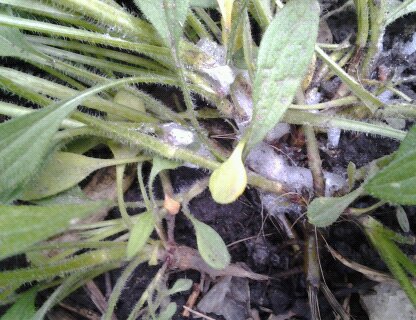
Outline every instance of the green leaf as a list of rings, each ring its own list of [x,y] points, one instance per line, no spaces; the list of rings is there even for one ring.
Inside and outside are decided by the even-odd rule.
[[[167,46],[178,44],[182,35],[184,24],[186,20],[189,6],[189,0],[183,0],[179,1],[173,0],[134,0],[134,2],[140,9],[155,28],[164,41]]]
[[[168,290],[168,294],[171,295],[181,292],[189,290],[192,286],[193,282],[191,279],[178,279],[172,287]]]
[[[190,6],[193,7],[213,8],[217,8],[218,6],[218,2],[215,0],[190,0]]]
[[[416,126],[413,126],[401,144],[393,160],[368,182],[365,187],[366,191],[375,197],[395,203],[412,205],[416,204]]]
[[[180,166],[181,166],[181,163],[168,159],[155,156],[152,163],[152,167],[149,179],[149,187],[151,188],[156,177],[161,171],[171,169],[175,169]]]
[[[408,218],[406,213],[402,206],[398,205],[396,208],[396,217],[399,224],[402,230],[407,233],[410,232],[410,226]]]
[[[416,12],[416,1],[412,0],[406,0],[402,2],[396,2],[400,4],[392,8],[390,8],[390,12],[388,12],[387,17],[385,24],[386,26],[403,16],[412,12]]]
[[[6,313],[0,318],[0,320],[5,320],[28,319],[32,319],[36,312],[35,305],[35,300],[37,293],[37,288],[31,288],[20,296],[18,300],[14,303],[12,307],[8,309]]]
[[[298,89],[311,61],[317,36],[320,10],[316,0],[291,0],[276,15],[264,34],[260,45],[257,63],[257,68],[253,88],[253,99],[254,107],[250,138],[247,146],[249,150],[264,138],[268,132],[277,124],[291,103],[297,90]]]
[[[106,204],[102,202],[92,202],[80,205],[65,205],[41,206],[16,206],[0,205],[0,259],[23,252],[27,248],[38,242],[46,239],[65,230],[79,219],[91,214],[95,212]]]
[[[197,241],[198,250],[201,256],[208,265],[213,268],[218,270],[223,269],[229,265],[231,259],[226,246],[224,242],[217,232],[214,229],[207,225],[190,216],[189,217],[194,227],[196,235]]]
[[[62,152],[57,152],[47,164],[42,169],[39,175],[32,180],[24,190],[21,200],[32,200],[39,199],[53,195],[68,189],[76,185],[90,174],[98,169],[119,164],[124,164],[123,159],[101,159],[88,157],[74,153]]]
[[[54,146],[53,140],[53,136],[57,131],[61,123],[84,99],[101,91],[117,86],[128,83],[134,82],[139,78],[125,78],[91,88],[83,92],[72,98],[26,115],[18,117],[4,123],[0,124],[0,203],[7,203],[17,198],[21,194],[22,189],[43,163],[46,156]]]
[[[157,318],[157,320],[168,320],[172,319],[172,318],[176,312],[177,308],[177,304],[174,302],[170,302],[166,308],[166,309],[163,310]]]
[[[131,230],[127,246],[127,258],[130,259],[136,255],[143,248],[150,236],[154,229],[155,222],[153,214],[150,212],[145,212],[140,214],[135,224]]]
[[[308,206],[307,214],[309,222],[314,225],[318,227],[325,227],[330,225],[335,222],[348,206],[356,199],[362,194],[364,188],[360,187],[355,190],[341,197],[322,197],[314,199]]]
[[[229,158],[216,169],[213,172],[210,177],[209,183],[209,187],[212,197],[217,203],[226,204],[233,202],[244,192],[247,184],[247,174],[242,159],[242,154],[245,144],[244,140],[237,145],[237,146]]]
[[[22,33],[16,28],[0,26],[0,57],[13,57],[25,59],[29,59],[31,55],[44,56],[35,50],[31,45],[24,37]]]

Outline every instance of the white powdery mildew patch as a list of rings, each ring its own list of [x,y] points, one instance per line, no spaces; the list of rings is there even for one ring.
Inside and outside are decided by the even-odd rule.
[[[217,44],[217,43],[205,38],[200,40],[197,44],[198,47],[208,55],[214,59],[210,63],[202,66],[199,71],[204,73],[217,83],[220,87],[222,94],[227,95],[230,93],[230,86],[234,81],[236,76],[233,70],[227,65],[225,60],[226,52],[226,48]]]
[[[300,192],[303,190],[313,191],[313,180],[311,170],[307,168],[292,166],[288,166],[284,158],[276,153],[272,147],[265,143],[261,143],[252,150],[246,159],[246,163],[252,170],[265,177],[272,180],[278,181],[285,185],[288,191]],[[324,171],[325,185],[325,195],[330,196],[335,192],[345,187],[346,185],[346,180],[342,177],[340,175]]]

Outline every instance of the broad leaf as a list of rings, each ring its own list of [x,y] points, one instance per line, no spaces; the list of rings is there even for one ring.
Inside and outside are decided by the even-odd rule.
[[[192,217],[191,220],[195,230],[197,241],[198,250],[201,256],[208,265],[215,269],[223,269],[229,265],[231,259],[226,246],[224,242],[217,232],[212,228],[204,223],[203,223]]]
[[[17,198],[22,191],[22,188],[36,172],[43,163],[46,156],[53,147],[53,136],[57,131],[62,121],[86,98],[109,88],[128,83],[134,82],[139,78],[126,78],[91,88],[72,98],[20,117],[15,118],[0,125],[0,203],[7,203]]]
[[[375,197],[395,203],[411,205],[416,204],[416,126],[411,128],[411,129],[395,155],[393,160],[368,182],[364,189]]]
[[[21,200],[34,200],[39,199],[53,195],[68,189],[76,185],[93,172],[101,168],[126,163],[121,159],[101,159],[88,157],[74,153],[64,152],[57,152],[47,164],[47,165],[42,168],[41,173],[32,180],[24,190]]]
[[[209,187],[212,197],[217,203],[224,204],[234,202],[245,190],[247,183],[247,175],[246,170],[242,161],[242,154],[245,144],[242,140],[237,146],[229,158],[223,163],[211,174],[209,182]]]
[[[20,296],[16,302],[14,303],[12,307],[8,309],[6,313],[0,318],[0,320],[5,320],[28,319],[32,319],[36,312],[35,305],[35,299],[37,294],[36,287],[30,289],[22,294]]]
[[[399,224],[402,230],[402,231],[407,233],[410,232],[410,224],[406,213],[402,206],[398,205],[396,208],[396,217]]]
[[[127,248],[127,258],[130,259],[136,255],[143,248],[150,236],[153,231],[155,223],[154,217],[151,212],[145,212],[140,214],[135,224],[130,232]]]
[[[218,4],[216,0],[190,0],[190,6],[193,7],[213,8],[219,7],[218,6]]]
[[[0,259],[8,257],[22,252],[29,247],[38,242],[46,239],[67,229],[70,225],[75,223],[80,219],[95,212],[106,204],[102,202],[92,202],[80,205],[65,205],[41,206],[16,206],[0,205]]]
[[[157,320],[168,320],[172,319],[177,310],[177,304],[174,302],[170,302],[166,308],[161,312],[157,318]]]
[[[314,199],[308,206],[307,215],[309,222],[314,225],[318,227],[325,227],[330,225],[335,222],[348,206],[356,199],[361,195],[363,191],[363,187],[361,187],[341,197],[322,197]]]
[[[164,41],[167,46],[177,45],[182,35],[184,24],[186,20],[189,6],[189,0],[183,0],[179,1],[173,0],[134,0],[135,3],[140,9],[155,28]]]
[[[297,90],[298,89],[311,61],[317,36],[319,20],[319,6],[316,0],[291,0],[276,15],[263,36],[260,46],[257,63],[257,68],[253,88],[253,99],[254,107],[251,134],[247,146],[249,150],[264,138],[268,132],[277,124],[291,103]]]

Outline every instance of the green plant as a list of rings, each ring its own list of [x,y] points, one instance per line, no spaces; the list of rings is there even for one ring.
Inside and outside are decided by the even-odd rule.
[[[0,114],[12,118],[0,124],[0,259],[23,253],[30,262],[29,267],[0,272],[0,303],[16,303],[2,319],[27,318],[42,319],[53,306],[72,292],[100,274],[126,265],[111,295],[104,318],[110,319],[127,280],[138,265],[145,262],[162,266],[130,314],[132,320],[141,312],[152,319],[168,319],[176,312],[176,305],[169,300],[169,295],[189,289],[191,282],[181,279],[168,290],[166,272],[169,268],[180,267],[180,257],[196,253],[175,243],[172,228],[179,206],[194,227],[199,253],[205,263],[187,266],[207,273],[227,269],[231,258],[224,242],[214,229],[195,218],[189,210],[188,203],[208,186],[215,201],[226,204],[235,201],[248,185],[278,194],[286,192],[284,184],[247,170],[243,162],[248,154],[279,121],[304,126],[309,141],[314,141],[314,128],[336,128],[385,136],[403,141],[399,150],[389,159],[382,159],[351,174],[351,182],[367,177],[360,187],[340,197],[324,197],[319,188],[314,188],[318,197],[308,205],[309,222],[319,227],[328,226],[344,213],[355,199],[368,193],[380,199],[399,204],[416,204],[414,168],[415,164],[416,129],[407,132],[351,115],[345,116],[337,108],[350,105],[352,111],[363,110],[368,118],[383,117],[390,112],[400,112],[410,118],[415,118],[414,106],[384,105],[373,91],[361,85],[350,70],[344,70],[335,53],[339,51],[349,59],[360,56],[365,46],[369,44],[360,73],[366,79],[370,73],[385,27],[396,19],[415,10],[413,2],[409,0],[387,10],[384,1],[371,5],[366,1],[355,1],[359,20],[357,40],[353,52],[339,45],[329,46],[332,56],[325,52],[326,46],[316,42],[320,14],[317,0],[290,0],[281,9],[279,1],[242,0],[210,1],[134,0],[140,15],[134,15],[112,0],[0,0],[0,56],[26,62],[22,70],[0,66],[0,84],[2,89],[25,100],[24,106],[8,102],[0,102]],[[200,123],[203,118],[237,119],[243,106],[233,66],[247,72],[248,84],[253,90],[248,103],[253,105],[253,117],[248,128],[236,129],[237,142],[231,154],[214,143]],[[362,224],[368,236],[415,305],[415,290],[406,273],[415,277],[414,265],[391,240],[391,233],[360,212]],[[305,104],[302,89],[308,88],[307,70],[315,68],[314,57],[322,60],[326,69],[324,76],[331,72],[342,80],[352,95],[319,104]],[[77,185],[95,170],[116,165],[116,193],[112,198],[90,201]],[[181,193],[174,195],[167,172],[185,163],[213,171],[209,180],[201,180]],[[150,84],[178,88],[183,97],[184,111],[176,112],[140,88]],[[136,163],[137,177],[143,201],[131,204],[124,202],[126,164]],[[316,186],[321,175],[318,148],[308,141],[308,154]],[[120,209],[121,219],[86,221],[85,217],[115,206]],[[104,143],[113,154],[113,159],[96,159],[82,154]],[[225,49],[224,61],[195,42],[206,38],[212,46],[222,44]],[[58,287],[37,311],[33,306],[36,293],[51,287]],[[165,198],[164,202],[154,196],[153,183],[158,175],[161,179]],[[167,124],[184,133],[173,142],[166,137]],[[152,162],[152,167],[147,187],[142,176],[143,162]],[[258,49],[251,33],[253,23],[261,29],[261,41]],[[221,29],[205,9],[221,11]],[[67,231],[74,235],[70,242],[49,239]],[[129,206],[144,208],[141,214],[130,216],[127,210]],[[196,106],[195,97],[200,97],[214,108]],[[23,284],[36,282],[31,289],[23,293],[18,290]],[[336,112],[329,114],[308,112],[333,107]],[[181,143],[181,139],[187,140],[192,134],[192,143]],[[55,249],[50,256],[43,255],[43,251]],[[107,240],[121,234],[116,241]],[[154,231],[158,240],[150,238]],[[89,249],[78,255],[79,249]]]

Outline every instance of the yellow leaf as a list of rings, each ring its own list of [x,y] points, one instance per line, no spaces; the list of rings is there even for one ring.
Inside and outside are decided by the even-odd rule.
[[[245,145],[245,141],[241,141],[237,146],[229,158],[216,169],[211,175],[209,183],[209,188],[213,198],[217,203],[224,204],[234,202],[244,191],[247,184],[247,175],[242,159],[242,153]]]

